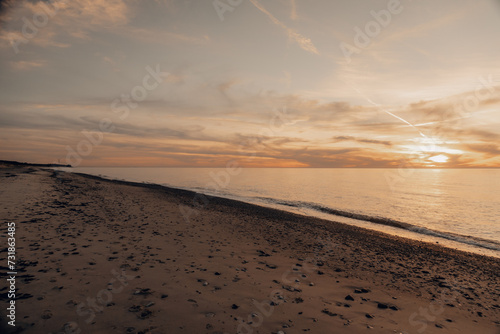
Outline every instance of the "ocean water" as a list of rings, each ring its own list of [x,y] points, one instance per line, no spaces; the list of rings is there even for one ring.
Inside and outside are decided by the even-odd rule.
[[[417,169],[409,170],[387,169],[358,169],[244,168],[236,171],[223,168],[129,168],[79,167],[65,170],[101,176],[109,178],[152,183],[214,195],[360,226],[388,233],[474,252],[500,258],[500,169]]]

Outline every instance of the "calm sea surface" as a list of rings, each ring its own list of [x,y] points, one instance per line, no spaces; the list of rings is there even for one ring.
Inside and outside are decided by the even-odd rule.
[[[232,175],[224,168],[121,168],[79,167],[65,170],[103,176],[109,178],[152,183],[178,188],[193,190],[204,193],[343,222],[429,242],[438,242],[447,246],[500,257],[500,169],[422,169],[410,170],[384,169],[313,169],[245,168]]]

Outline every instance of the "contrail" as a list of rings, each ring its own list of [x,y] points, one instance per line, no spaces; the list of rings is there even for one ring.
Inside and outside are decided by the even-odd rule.
[[[395,118],[410,126],[416,130],[422,137],[427,138],[429,138],[424,134],[415,126],[411,123],[400,117],[387,110],[382,106],[378,104],[373,101],[368,97],[365,95],[358,89],[353,85],[350,85],[354,90],[370,103],[386,113]]]
[[[267,15],[270,20],[276,25],[280,27],[287,32],[289,38],[294,40],[299,46],[301,48],[306,51],[319,55],[319,52],[314,45],[310,39],[296,32],[292,29],[288,27],[274,16],[268,11],[256,0],[250,0],[251,3],[259,10],[266,15]]]

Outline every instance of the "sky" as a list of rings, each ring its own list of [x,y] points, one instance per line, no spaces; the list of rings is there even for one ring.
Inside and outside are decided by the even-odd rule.
[[[27,1],[2,1],[0,19],[0,159],[45,163],[61,162],[79,166],[133,166],[222,167],[232,163],[247,167],[500,167],[500,1],[496,0],[369,0],[113,0],[49,1],[31,0]]]

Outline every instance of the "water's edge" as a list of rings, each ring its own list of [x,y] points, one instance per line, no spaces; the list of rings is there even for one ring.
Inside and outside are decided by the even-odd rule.
[[[478,247],[496,251],[500,251],[500,243],[495,241],[481,238],[439,231],[418,226],[389,218],[377,216],[373,216],[335,209],[314,203],[306,202],[298,202],[278,200],[270,198],[262,198],[262,199],[282,205],[298,208],[302,207],[307,208],[334,216],[344,217],[376,224],[389,226],[421,234],[433,236],[458,242]]]
[[[370,224],[386,226],[400,230],[449,241],[489,251],[493,251],[487,253],[479,252],[469,249],[458,249],[462,251],[475,253],[483,256],[500,257],[500,243],[475,237],[437,231],[395,220],[378,216],[372,216],[334,209],[313,203],[285,201],[271,198],[260,198],[259,204],[254,201],[237,196],[238,197],[216,195],[206,192],[201,189],[195,189],[176,187],[157,183],[132,181],[100,175],[89,174],[85,173],[68,171],[57,168],[52,168],[53,170],[65,172],[101,180],[106,181],[118,182],[131,185],[148,187],[152,186],[169,190],[185,192],[192,195],[193,199],[197,194],[202,194],[214,198],[225,200],[233,201],[259,207],[266,207],[272,209],[289,213],[302,215],[354,226],[361,227],[356,224],[350,224],[348,221],[335,219],[337,217],[343,217],[353,221],[366,222]],[[372,228],[362,225],[361,228],[403,238],[415,240],[414,238],[400,235]],[[286,210],[287,206],[294,209],[306,208],[319,213],[327,214],[322,216],[311,214],[298,212],[297,210]],[[445,242],[441,246],[454,249],[454,246],[447,246]],[[434,241],[419,240],[416,240],[431,243]]]

